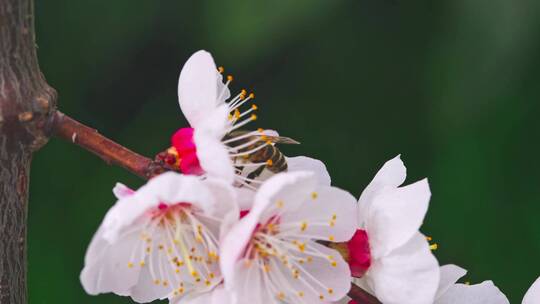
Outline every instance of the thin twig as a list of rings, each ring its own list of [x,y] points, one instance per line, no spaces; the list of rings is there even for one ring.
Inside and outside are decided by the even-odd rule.
[[[108,164],[119,166],[135,174],[144,179],[148,179],[154,176],[170,169],[166,165],[162,163],[143,156],[126,148],[102,135],[96,130],[84,125],[64,114],[58,111],[55,116],[52,128],[53,135],[62,138],[83,148],[93,153],[101,158]]]

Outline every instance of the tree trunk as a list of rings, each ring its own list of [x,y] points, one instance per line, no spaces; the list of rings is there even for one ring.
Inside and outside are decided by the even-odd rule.
[[[45,144],[48,138],[46,131],[51,120],[50,118],[55,108],[56,93],[47,84],[39,69],[36,53],[34,30],[33,2],[29,0],[0,0],[0,304],[15,303],[27,303],[26,273],[27,275],[26,248],[28,188],[29,175],[32,153]]]

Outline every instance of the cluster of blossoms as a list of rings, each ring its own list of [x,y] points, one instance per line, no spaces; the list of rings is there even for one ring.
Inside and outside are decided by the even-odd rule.
[[[246,131],[241,129],[256,119],[253,93],[242,90],[232,98],[229,89],[232,76],[222,77],[223,68],[217,68],[210,54],[200,50],[190,58],[181,71],[178,90],[180,107],[191,127],[175,131],[169,149],[159,157],[176,170],[156,176],[136,191],[118,183],[113,191],[118,200],[106,215],[88,249],[81,277],[82,286],[90,294],[113,292],[141,303],[167,298],[170,303],[225,303],[238,304],[265,303],[348,303],[347,295],[353,283],[386,304],[508,303],[507,299],[490,280],[476,285],[456,284],[466,271],[455,265],[440,266],[432,251],[437,246],[419,231],[429,205],[430,189],[426,179],[404,186],[407,171],[399,156],[386,162],[358,198],[332,185],[323,162],[306,157],[286,157],[277,149],[276,144],[292,144],[294,140],[279,136],[276,131],[261,129]],[[540,282],[528,291],[523,304],[540,303]]]

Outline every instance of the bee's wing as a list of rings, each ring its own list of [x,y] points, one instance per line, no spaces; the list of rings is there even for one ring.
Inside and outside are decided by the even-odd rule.
[[[301,143],[289,137],[275,136],[266,136],[267,140],[271,141],[272,143],[283,144],[299,144]]]

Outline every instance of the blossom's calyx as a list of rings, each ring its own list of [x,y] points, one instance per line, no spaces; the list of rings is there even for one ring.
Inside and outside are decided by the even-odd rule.
[[[208,291],[222,281],[219,266],[219,240],[222,228],[226,220],[238,218],[235,194],[228,184],[213,180],[202,181],[194,177],[180,175],[169,171],[154,178],[135,192],[122,185],[117,186],[114,191],[120,200],[109,211],[88,249],[81,278],[83,285],[88,293],[93,294],[108,292],[131,296],[136,302],[148,302],[157,299],[178,299],[189,295]]]
[[[220,178],[241,185],[252,188],[261,183],[257,179],[265,175],[287,171],[287,160],[274,145],[298,143],[288,138],[278,136],[275,131],[260,129],[249,131],[242,129],[257,118],[255,112],[259,108],[251,102],[255,97],[254,93],[249,93],[243,89],[232,98],[228,87],[233,80],[232,76],[225,76],[226,80],[223,84],[223,68],[217,68],[211,55],[204,51],[199,51],[190,57],[182,69],[179,80],[178,91],[180,107],[190,125],[190,128],[182,128],[175,132],[171,139],[171,148],[161,155],[161,159],[175,169],[185,174],[204,175]]]
[[[305,172],[280,173],[272,177],[261,186],[255,196],[253,207],[230,231],[223,240],[220,263],[226,288],[233,296],[237,303],[320,303],[338,300],[345,296],[350,287],[350,272],[347,264],[337,251],[320,244],[316,241],[335,242],[345,242],[353,235],[356,221],[354,214],[355,200],[348,192],[332,187],[318,185],[313,174]]]
[[[342,256],[349,265],[351,272],[352,277],[362,277],[369,268],[371,264],[371,255],[369,246],[368,237],[366,231],[360,229],[355,232],[352,238],[348,242],[344,243],[328,243],[327,245],[331,248],[336,249]]]

